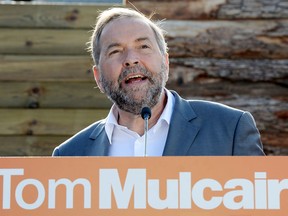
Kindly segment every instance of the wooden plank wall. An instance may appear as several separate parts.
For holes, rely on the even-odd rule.
[[[133,5],[146,14],[157,12],[154,18],[166,20],[163,26],[167,31],[171,67],[168,88],[178,91],[183,97],[212,100],[250,111],[254,116],[261,133],[265,150],[268,155],[288,155],[288,5],[286,0],[164,0],[130,0]],[[91,69],[92,62],[86,50],[86,43],[89,39],[98,11],[109,6],[49,5],[14,4],[16,5],[0,5],[0,156],[31,155],[50,155],[54,147],[84,127],[106,115],[111,104],[95,87]],[[127,7],[134,7],[128,3]]]
[[[31,155],[36,156],[51,155],[53,148],[78,131],[95,121],[102,118],[106,115],[111,104],[104,95],[100,94],[95,84],[92,71],[92,62],[86,48],[86,43],[89,39],[91,28],[99,11],[109,7],[107,6],[81,6],[15,4],[16,5],[0,5],[0,99],[0,156],[14,156]]]

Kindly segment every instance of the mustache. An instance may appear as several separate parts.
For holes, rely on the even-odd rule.
[[[121,84],[125,79],[128,75],[135,73],[139,73],[139,72],[145,76],[151,83],[152,79],[152,73],[143,66],[137,65],[132,67],[126,68],[125,68],[122,70],[120,75],[118,79],[118,82],[121,86]]]

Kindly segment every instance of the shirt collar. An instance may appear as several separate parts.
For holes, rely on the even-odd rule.
[[[168,125],[170,125],[171,118],[175,102],[175,99],[173,95],[169,90],[165,89],[165,90],[167,97],[167,102],[165,107],[158,121],[158,122],[163,120],[167,122]]]
[[[112,106],[108,115],[106,119],[105,128],[106,133],[109,140],[110,144],[112,144],[112,137],[113,131],[115,126],[120,126],[117,121],[118,117],[118,113],[116,107],[116,106],[114,103],[113,106]]]
[[[165,88],[165,92],[167,96],[167,102],[165,107],[162,113],[155,126],[154,125],[154,129],[155,129],[162,125],[160,123],[164,121],[165,122],[169,125],[170,125],[170,123],[174,106],[175,102],[175,99],[173,95],[170,91]],[[119,125],[117,120],[118,118],[118,112],[114,103],[106,119],[105,128],[106,134],[111,145],[112,143],[112,135],[115,127],[124,127],[120,125]]]

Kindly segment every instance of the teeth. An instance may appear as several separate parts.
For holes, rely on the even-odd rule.
[[[126,79],[125,81],[127,81],[131,79],[138,78],[143,78],[143,76],[139,75],[134,75],[136,76],[131,76]]]

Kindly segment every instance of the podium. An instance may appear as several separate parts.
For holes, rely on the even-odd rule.
[[[256,157],[252,156],[230,157],[200,157],[85,157],[4,157],[0,158],[0,215],[10,216],[21,215],[61,216],[65,215],[74,216],[88,216],[135,215],[140,216],[145,215],[186,216],[195,215],[199,216],[206,215],[236,216],[251,215],[255,216],[264,215],[282,216],[288,213],[288,173],[284,165],[288,163],[288,157]]]

